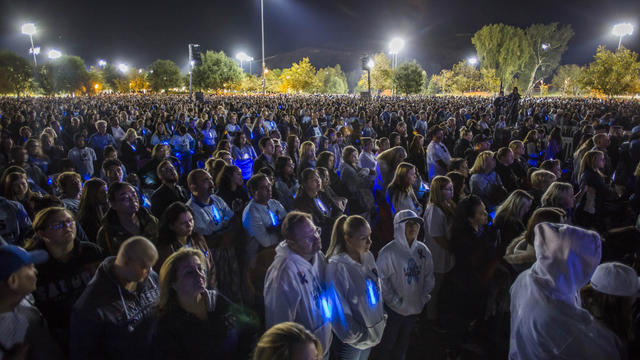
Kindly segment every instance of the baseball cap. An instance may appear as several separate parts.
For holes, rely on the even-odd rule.
[[[480,134],[473,136],[472,143],[474,145],[479,144],[483,142],[487,142],[489,141],[488,138],[481,134]]]
[[[36,250],[28,252],[19,246],[11,245],[0,246],[0,281],[5,281],[15,272],[24,266],[43,263],[48,260],[48,253],[44,250]]]
[[[409,221],[410,220],[415,222],[421,225],[423,224],[423,219],[417,216],[415,212],[411,210],[403,210],[396,213],[396,214],[394,218],[394,225]]]
[[[602,263],[597,267],[591,279],[591,287],[596,290],[603,293],[617,296],[640,297],[640,279],[634,269],[624,264],[617,262]]]

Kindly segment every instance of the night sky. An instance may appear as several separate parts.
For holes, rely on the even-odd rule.
[[[590,61],[599,43],[613,50],[619,41],[611,32],[611,26],[618,22],[630,22],[637,26],[635,33],[623,40],[626,47],[640,52],[640,0],[603,1],[589,0],[490,1],[434,0],[265,0],[265,41],[267,65],[276,66],[278,56],[304,48],[318,48],[348,53],[338,60],[347,72],[357,67],[359,54],[388,50],[388,41],[397,34],[408,41],[398,61],[417,59],[428,71],[436,71],[475,54],[469,38],[484,25],[499,22],[525,27],[532,23],[558,22],[572,25],[575,32],[561,63],[585,64]],[[20,25],[25,22],[34,22],[39,30],[33,41],[44,50],[38,60],[45,61],[45,53],[51,47],[68,54],[81,56],[88,65],[93,65],[101,58],[114,63],[123,62],[135,67],[146,67],[157,58],[174,60],[181,68],[186,69],[189,42],[198,43],[205,49],[223,50],[232,57],[239,51],[244,51],[256,59],[260,59],[260,0],[201,1],[128,1],[114,0],[88,1],[2,0],[0,11],[0,49],[8,49],[28,57],[28,36],[21,34]],[[314,62],[314,56],[309,54],[315,66],[334,65]]]

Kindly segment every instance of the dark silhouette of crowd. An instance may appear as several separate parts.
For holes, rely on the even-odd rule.
[[[197,101],[183,95],[103,95],[87,97],[0,97],[0,359],[392,359],[415,358],[452,359],[628,359],[640,357],[640,139],[640,103],[634,99],[558,98],[523,98],[514,90],[496,97],[374,97],[302,95],[208,95]]]

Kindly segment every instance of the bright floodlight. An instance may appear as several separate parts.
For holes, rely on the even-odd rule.
[[[61,57],[61,52],[57,50],[53,49],[50,49],[48,53],[48,57],[51,59],[56,59],[60,57]]]
[[[98,61],[98,65],[101,67],[105,67],[107,64],[107,62],[105,60],[101,59]]]
[[[547,50],[550,46],[550,45],[546,43],[542,43],[541,46],[541,47],[543,50]]]
[[[370,69],[372,69],[374,67],[375,63],[373,59],[370,59],[367,63],[367,67]]]
[[[470,57],[468,60],[469,64],[474,65],[474,66],[478,63],[478,59],[475,57]]]
[[[622,23],[614,26],[613,25],[612,33],[616,36],[622,36],[631,35],[633,32],[633,25],[629,23]]]
[[[27,24],[23,24],[21,28],[22,33],[28,35],[32,36],[33,35],[36,33],[36,28],[34,24],[32,23],[25,23]]]
[[[236,55],[236,59],[240,61],[247,61],[248,57],[247,53],[241,52]]]
[[[129,69],[127,65],[125,64],[119,64],[118,67],[119,71],[123,72],[121,73],[126,73],[128,70]]]
[[[143,73],[143,69],[141,67],[139,70],[138,68],[138,73],[141,74]]]
[[[29,53],[32,54],[38,55],[40,52],[40,47],[34,47],[36,48],[31,48],[29,49]]]
[[[403,39],[399,38],[393,38],[390,43],[389,47],[391,55],[392,54],[396,54],[400,52],[404,46],[405,43]]]

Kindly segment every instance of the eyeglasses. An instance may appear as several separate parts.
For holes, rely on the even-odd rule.
[[[73,225],[75,225],[75,220],[71,219],[67,219],[67,220],[62,221],[51,225],[49,226],[51,230],[57,231],[61,230],[66,227],[70,227]]]

